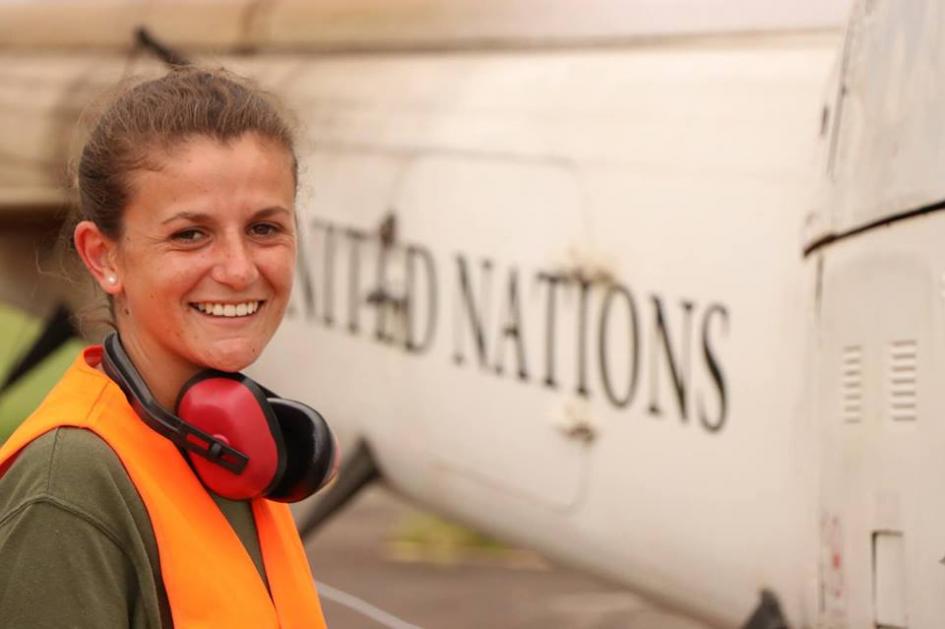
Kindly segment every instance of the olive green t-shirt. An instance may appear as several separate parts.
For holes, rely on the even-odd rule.
[[[76,428],[58,428],[36,439],[23,450],[0,480],[0,627],[37,629],[54,628],[172,628],[170,609],[162,581],[156,541],[145,506],[115,452],[93,432]],[[250,503],[213,497],[247,550],[265,583],[265,575]]]

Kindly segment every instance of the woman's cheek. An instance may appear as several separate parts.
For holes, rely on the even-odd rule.
[[[273,276],[273,282],[279,290],[286,294],[291,290],[296,263],[295,249],[293,247],[291,250],[282,254],[278,259],[274,261]]]

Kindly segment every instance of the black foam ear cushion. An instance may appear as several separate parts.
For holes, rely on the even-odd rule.
[[[330,480],[335,467],[335,442],[327,423],[317,411],[299,402],[271,396],[268,401],[278,421],[287,453],[285,470],[279,482],[266,493],[268,499],[284,502],[296,502],[304,499],[316,492]]]

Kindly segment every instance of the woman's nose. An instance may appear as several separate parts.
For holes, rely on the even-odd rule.
[[[237,290],[244,289],[253,283],[259,276],[259,272],[247,243],[241,237],[230,237],[223,240],[219,253],[219,259],[214,266],[211,276],[214,280]]]

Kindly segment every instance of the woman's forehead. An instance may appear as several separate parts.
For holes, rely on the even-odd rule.
[[[231,141],[223,142],[211,137],[202,136],[191,139],[163,155],[158,168],[138,170],[132,176],[132,198],[129,203],[126,218],[136,218],[137,210],[146,209],[146,216],[161,222],[178,213],[233,214],[252,213],[269,208],[282,208],[292,211],[296,189],[291,154],[277,143],[246,135]]]
[[[291,150],[278,141],[254,132],[247,132],[238,136],[229,138],[220,138],[203,134],[195,134],[157,144],[148,150],[148,157],[145,162],[156,166],[155,170],[173,169],[182,174],[199,171],[201,165],[215,165],[221,162],[234,162],[252,160],[261,160],[272,161],[294,174],[294,158]]]

